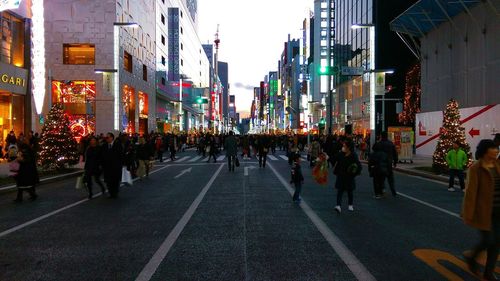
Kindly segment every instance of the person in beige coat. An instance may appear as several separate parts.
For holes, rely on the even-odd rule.
[[[473,250],[471,256],[465,258],[471,272],[478,274],[478,266],[476,259],[480,252],[487,250],[487,260],[484,273],[484,280],[498,280],[494,275],[495,268],[499,253],[500,241],[500,162],[497,158],[499,151],[498,146],[491,140],[482,140],[477,147],[476,156],[477,161],[470,167],[467,176],[467,185],[464,198],[462,210],[462,216],[464,223],[480,231],[481,239],[479,243]]]

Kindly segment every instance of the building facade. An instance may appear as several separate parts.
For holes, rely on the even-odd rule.
[[[155,86],[154,88],[156,51],[155,40],[155,20],[150,15],[155,13],[154,2],[143,0],[134,1],[118,0],[95,1],[67,0],[60,2],[48,1],[44,3],[46,59],[46,69],[49,79],[46,89],[47,94],[44,100],[43,113],[47,114],[53,103],[63,103],[66,112],[70,118],[72,130],[79,136],[94,133],[102,133],[110,131],[120,131],[130,133],[144,133],[155,129]]]
[[[5,147],[4,141],[11,130],[17,135],[29,132],[32,128],[33,121],[31,112],[34,107],[34,101],[32,93],[31,72],[31,28],[32,26],[30,5],[27,1],[15,9],[0,11],[0,121],[0,146]]]

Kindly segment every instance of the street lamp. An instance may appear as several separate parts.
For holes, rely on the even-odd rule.
[[[119,49],[119,28],[122,27],[136,28],[140,26],[135,22],[113,22],[114,31],[113,29],[114,35],[114,70],[116,70],[114,77],[114,130],[120,131],[119,120],[120,120],[119,115],[120,111],[119,79],[119,71],[118,73],[119,65],[119,56],[120,58]]]

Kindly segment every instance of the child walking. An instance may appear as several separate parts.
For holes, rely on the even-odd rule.
[[[291,172],[291,179],[290,183],[294,184],[295,188],[295,191],[293,197],[293,202],[300,203],[301,199],[300,194],[303,182],[304,182],[304,178],[302,172],[300,162],[301,160],[299,155],[295,155],[294,160],[294,161]]]

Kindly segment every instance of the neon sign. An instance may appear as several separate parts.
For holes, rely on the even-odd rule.
[[[0,0],[0,11],[1,11],[9,9],[15,9],[19,8],[21,0]]]

